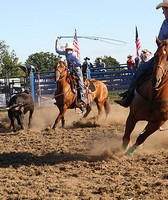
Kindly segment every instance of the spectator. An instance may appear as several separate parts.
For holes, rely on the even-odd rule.
[[[152,54],[149,50],[145,49],[143,50],[142,51],[140,56],[141,60],[141,64],[142,63],[146,62],[150,60]]]
[[[135,64],[134,69],[137,69],[139,66],[140,62],[140,58],[138,57],[139,56],[135,57],[134,61],[135,59]]]
[[[87,75],[90,73],[87,73],[89,69],[90,71],[90,68],[93,68],[93,64],[90,62],[90,58],[87,57],[83,59],[86,61],[83,62],[82,69],[83,77],[86,78],[91,78]]]
[[[96,68],[97,68],[101,69],[98,71],[106,71],[106,69],[103,69],[106,67],[105,63],[104,63],[102,58],[100,57],[98,57],[96,63]]]
[[[134,61],[132,57],[134,57],[132,55],[128,55],[127,58],[127,66],[128,70],[130,70],[134,69],[135,62]]]

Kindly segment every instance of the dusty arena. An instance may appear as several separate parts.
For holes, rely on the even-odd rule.
[[[104,116],[97,122],[94,118],[98,110],[93,106],[93,110],[88,118],[84,120],[78,114],[78,110],[68,110],[65,116],[66,120],[66,128],[64,129],[59,126],[54,130],[51,128],[58,113],[57,108],[53,105],[35,109],[32,126],[31,130],[23,130],[16,132],[12,132],[9,128],[9,120],[6,112],[0,112],[0,199],[7,200],[109,200],[164,200],[168,199],[168,131],[158,131],[152,135],[147,139],[142,147],[137,150],[133,157],[125,157],[121,148],[122,138],[125,126],[125,122],[129,109],[120,107],[115,104],[111,104],[111,112],[106,121]],[[137,136],[143,129],[145,122],[141,122],[137,124],[136,128],[131,136],[132,144]],[[27,126],[27,115],[24,122]],[[165,123],[165,130],[168,126]]]

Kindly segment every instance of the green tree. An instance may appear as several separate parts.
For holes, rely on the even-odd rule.
[[[56,62],[62,58],[60,56],[56,56],[55,54],[47,52],[41,52],[39,53],[35,53],[30,55],[26,61],[25,64],[26,66],[31,65],[33,65],[34,66],[36,71],[49,71],[54,69],[55,63]]]
[[[109,67],[112,66],[119,66],[119,62],[114,58],[113,58],[110,56],[104,56],[103,60],[108,68],[109,65]]]
[[[5,41],[3,40],[1,41],[0,42],[0,73],[1,77],[5,77],[7,73],[9,75],[7,76],[22,75],[24,72],[22,70],[17,67],[18,66],[22,63],[17,62],[19,61],[19,60],[16,55],[14,50],[13,49],[10,53],[9,48],[9,46],[5,44]]]

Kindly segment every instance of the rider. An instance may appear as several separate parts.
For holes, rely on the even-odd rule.
[[[67,43],[64,50],[58,48],[58,42],[61,37],[57,37],[55,45],[56,54],[57,52],[60,55],[64,55],[66,58],[68,66],[68,68],[70,71],[70,73],[75,72],[78,78],[78,82],[80,95],[80,102],[78,102],[79,108],[83,111],[85,110],[84,107],[85,106],[87,105],[86,100],[84,87],[82,71],[81,68],[82,64],[80,60],[77,56],[76,52],[74,51],[75,49],[74,45],[70,43]]]
[[[154,58],[151,58],[148,62],[142,63],[138,68],[136,72],[136,73],[133,78],[130,86],[128,90],[125,94],[123,98],[120,100],[115,100],[115,102],[124,107],[129,107],[133,98],[134,94],[134,91],[136,87],[137,86],[139,81],[143,76],[147,74],[152,73],[153,69],[153,66]],[[161,40],[168,39],[168,0],[163,0],[163,2],[159,4],[156,8],[157,9],[162,8],[165,19],[162,24],[160,30],[158,37]]]

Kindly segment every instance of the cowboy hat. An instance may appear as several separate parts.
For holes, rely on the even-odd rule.
[[[147,53],[149,51],[147,49],[143,49],[142,51],[143,53]]]
[[[65,50],[68,49],[74,50],[75,49],[74,45],[70,43],[66,43],[65,48]]]
[[[97,57],[97,60],[101,59],[102,60],[104,59],[101,57]]]
[[[128,58],[130,58],[134,56],[129,54],[127,57]]]
[[[90,60],[90,58],[89,57],[85,57],[84,60]]]
[[[163,0],[163,2],[157,5],[156,8],[157,9],[161,8],[162,7],[168,7],[168,0]]]

